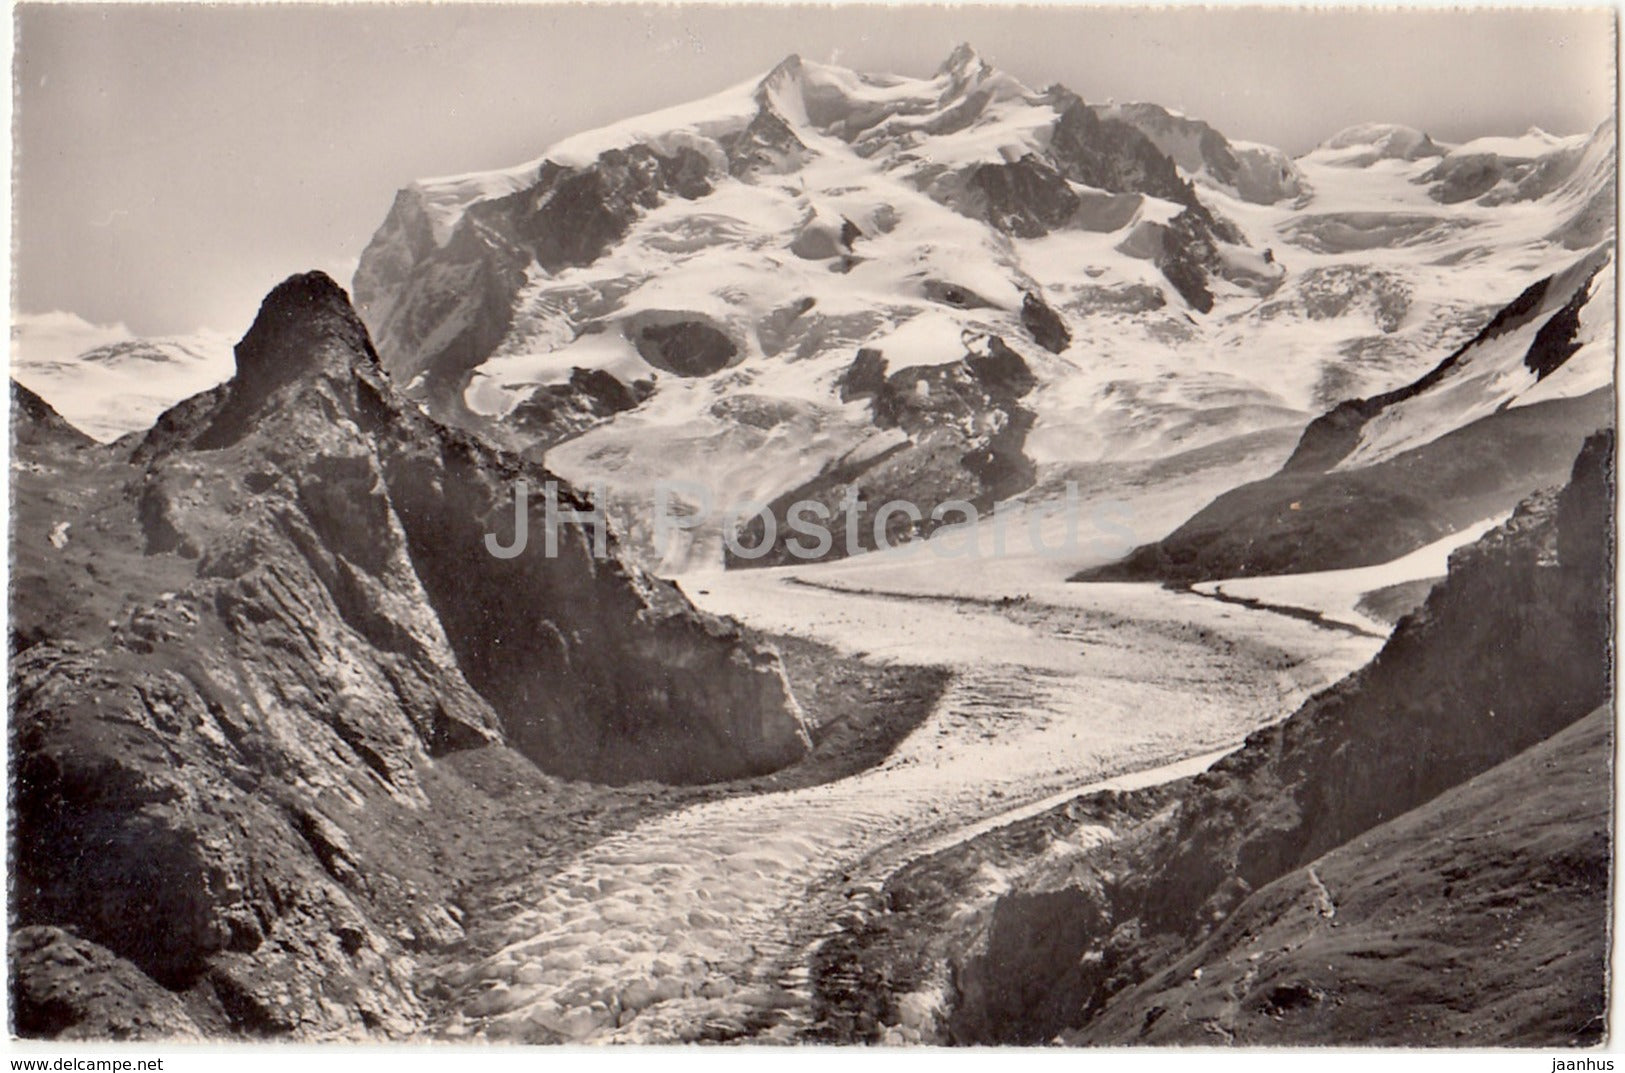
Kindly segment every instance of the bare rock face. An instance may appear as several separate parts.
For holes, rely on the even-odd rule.
[[[1061,113],[1052,141],[1051,154],[1068,179],[1111,192],[1140,192],[1192,207],[1200,204],[1193,187],[1180,176],[1175,161],[1158,149],[1154,142],[1134,126],[1119,119],[1100,116],[1075,95],[1063,89],[1055,91]]]
[[[357,303],[391,361],[389,372],[443,420],[461,419],[465,412],[460,399],[470,370],[488,357],[507,331],[512,320],[514,303],[525,281],[528,255],[515,243],[469,221],[458,226],[443,245],[437,245],[431,220],[418,192],[409,188],[398,195],[386,220],[363,253],[354,283]]]
[[[1205,173],[1208,179],[1227,188],[1245,200],[1264,205],[1302,195],[1306,184],[1289,157],[1280,151],[1262,146],[1232,144],[1222,133],[1201,120],[1173,113],[1154,103],[1140,102],[1091,106],[1102,120],[1116,120],[1132,125],[1181,168],[1191,174]]]
[[[968,176],[969,204],[999,231],[1031,239],[1072,226],[1087,226],[1091,211],[1072,184],[1079,184],[1116,195],[1144,195],[1171,201],[1185,208],[1169,225],[1147,223],[1129,253],[1149,258],[1193,309],[1208,313],[1214,304],[1206,282],[1224,269],[1215,241],[1239,242],[1242,238],[1233,226],[1215,217],[1199,198],[1193,185],[1180,176],[1177,164],[1136,127],[1118,118],[1102,117],[1071,92],[1057,86],[1048,97],[1059,113],[1046,156],[1030,153],[1013,162],[980,165]]]
[[[1022,323],[1037,343],[1053,353],[1061,353],[1070,345],[1072,337],[1070,331],[1060,316],[1040,296],[1028,291],[1023,297],[1021,316]]]
[[[593,163],[576,169],[545,162],[532,181],[510,194],[481,201],[460,219],[443,245],[437,244],[430,213],[416,189],[402,190],[383,225],[362,254],[355,281],[357,302],[389,360],[389,372],[441,420],[466,421],[460,393],[467,387],[468,372],[490,355],[510,327],[514,304],[532,262],[549,272],[591,263],[627,232],[638,215],[669,197],[696,198],[712,192],[713,162],[690,148],[663,154],[644,145],[605,151]]]
[[[957,968],[960,993],[954,1032],[959,1040],[1039,1041],[1076,1028],[1094,1042],[1124,1042],[1129,1029],[1150,1031],[1160,1013],[1112,1009],[1113,996],[1146,980],[1152,993],[1177,983],[1170,969],[1206,938],[1224,933],[1237,913],[1273,918],[1271,885],[1556,735],[1609,701],[1614,434],[1605,430],[1586,441],[1564,491],[1531,497],[1506,524],[1452,557],[1450,575],[1397,630],[1373,662],[1310,700],[1286,722],[1255,733],[1243,748],[1198,777],[1172,808],[1121,836],[1068,875],[1012,894],[1000,903],[987,944]],[[1524,1043],[1568,1040],[1602,1006],[1603,978],[1564,981],[1587,1011],[1575,1018],[1557,1017]],[[1605,887],[1587,877],[1607,867],[1581,862],[1581,924],[1600,936],[1607,911]],[[1563,807],[1583,808],[1587,824],[1608,777],[1603,764]],[[1457,971],[1486,972],[1499,956],[1481,940]],[[1299,1042],[1345,1042],[1333,1020]],[[1086,1035],[1102,1010],[1111,1010],[1115,1034]],[[1564,815],[1531,819],[1519,813],[1504,823],[1565,823]],[[1020,990],[1048,995],[1043,1003],[1023,1003]],[[1508,844],[1539,842],[1507,829]]]
[[[983,164],[971,175],[971,187],[984,203],[988,222],[1001,231],[1023,238],[1037,238],[1064,227],[1083,204],[1062,175],[1034,154],[1029,154],[1014,162],[1002,164]]]
[[[566,383],[548,385],[520,403],[508,417],[508,422],[521,433],[528,444],[530,453],[544,452],[548,446],[568,439],[616,414],[636,408],[652,394],[654,386],[650,380],[640,378],[627,385],[603,370],[575,368]]]
[[[728,151],[730,173],[737,177],[749,177],[760,174],[775,175],[794,171],[809,157],[807,147],[784,118],[766,98],[766,94],[759,94],[760,106],[752,121],[731,144]]]
[[[649,311],[627,318],[623,329],[644,360],[657,369],[682,377],[701,377],[713,374],[729,366],[739,356],[739,348],[723,329],[705,315],[678,311]]]
[[[135,448],[27,450],[52,425],[46,412],[21,423],[13,616],[14,926],[62,926],[164,989],[191,996],[237,1032],[304,1037],[407,1035],[424,1017],[399,933],[455,940],[457,912],[393,866],[419,850],[391,842],[394,820],[429,813],[435,759],[472,746],[508,742],[547,772],[591,780],[696,782],[762,773],[799,759],[810,743],[776,656],[730,622],[697,613],[675,587],[628,566],[607,531],[599,558],[589,522],[560,521],[547,552],[547,472],[439,425],[396,395],[342,289],[317,273],[279,285],[237,350],[237,378],[173,408]],[[489,553],[484,535],[513,533],[517,483],[528,483],[530,543],[510,559]],[[557,481],[558,510],[590,513],[590,503]],[[51,991],[25,969],[22,995]]]
[[[10,943],[14,1028],[20,1036],[94,1040],[195,1039],[202,1035],[179,1000],[127,961],[90,942],[53,927],[26,927],[11,932]]]
[[[1024,359],[998,336],[965,339],[966,351],[960,361],[928,366],[911,366],[888,374],[884,354],[872,348],[862,348],[838,384],[843,399],[869,398],[874,426],[903,433],[900,441],[878,452],[841,460],[767,505],[766,512],[745,519],[737,543],[747,554],[729,548],[726,565],[738,568],[830,559],[927,536],[943,525],[966,521],[957,507],[938,514],[935,508],[958,500],[985,514],[997,501],[1032,486],[1037,468],[1022,450],[1035,415],[1019,401],[1038,383]],[[823,549],[789,524],[799,505],[817,504],[826,511],[822,525],[831,538]],[[902,509],[881,514],[881,508],[893,502],[912,506],[914,514]]]

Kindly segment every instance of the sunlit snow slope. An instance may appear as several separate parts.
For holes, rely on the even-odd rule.
[[[226,336],[211,332],[176,338],[138,339],[124,327],[95,325],[69,313],[54,313],[16,316],[11,327],[11,376],[46,400],[73,425],[96,438],[108,442],[126,433],[150,427],[157,416],[176,402],[225,381],[233,372],[232,343]]]
[[[601,481],[631,540],[670,570],[719,562],[740,508],[799,497],[832,500],[849,485],[991,504],[1079,463],[1143,463],[1273,429],[1296,429],[1340,401],[1406,384],[1476,332],[1503,302],[1612,234],[1613,130],[1607,123],[1590,136],[1489,138],[1452,148],[1410,129],[1374,123],[1344,131],[1298,161],[1153,105],[1088,105],[1062,86],[1033,91],[962,47],[929,79],[865,74],[791,57],[765,76],[712,97],[571,138],[516,169],[420,182],[402,191],[358,267],[355,295],[388,366],[432,410],[521,450],[545,451],[552,466],[587,486]],[[656,484],[683,481],[668,505],[697,525],[656,537]],[[962,364],[989,349],[1020,375],[995,386]]]

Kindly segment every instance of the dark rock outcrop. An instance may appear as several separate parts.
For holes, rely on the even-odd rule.
[[[546,270],[553,273],[565,267],[591,264],[613,243],[623,237],[640,210],[655,208],[669,195],[692,200],[712,192],[712,162],[694,149],[680,148],[666,155],[644,144],[603,151],[591,166],[571,169],[551,162],[543,163],[536,185],[507,196],[477,203],[469,209],[475,222],[515,239]]]
[[[422,398],[438,418],[461,424],[469,419],[460,399],[471,370],[491,355],[508,330],[527,267],[533,262],[550,272],[591,263],[625,234],[639,214],[669,197],[698,198],[712,191],[713,163],[703,155],[686,147],[665,155],[643,145],[605,151],[589,166],[572,168],[546,162],[539,169],[535,181],[510,194],[477,201],[464,210],[443,243],[437,243],[429,213],[415,189],[400,192],[388,218],[362,254],[355,281],[357,304],[385,356],[388,372],[415,397]]]
[[[1022,450],[1035,416],[1018,401],[1038,383],[1024,359],[997,336],[969,340],[962,360],[935,366],[911,366],[889,374],[883,353],[865,347],[838,382],[843,400],[870,398],[874,425],[881,430],[901,430],[906,439],[880,451],[839,459],[818,476],[774,499],[762,513],[743,520],[736,543],[746,554],[727,548],[726,565],[736,568],[831,559],[927,536],[943,525],[967,521],[957,508],[936,509],[955,500],[970,504],[978,514],[988,513],[996,502],[1032,486],[1037,468]],[[790,526],[791,511],[799,504],[816,504],[828,513],[818,523],[831,537],[828,548]],[[916,517],[903,509],[890,513],[877,529],[876,511],[894,501],[913,506]],[[801,514],[802,524],[810,524],[817,514]]]
[[[1002,232],[1024,238],[1036,238],[1063,227],[1070,221],[1081,205],[1080,199],[1060,173],[1031,153],[1014,162],[1003,164],[982,164],[970,176],[970,187],[983,199],[988,222]]]
[[[993,220],[996,226],[1020,235],[1043,234],[1070,219],[1081,203],[1064,181],[1068,180],[1115,194],[1136,193],[1164,199],[1185,207],[1169,226],[1151,225],[1156,233],[1151,256],[1157,267],[1191,307],[1203,313],[1210,311],[1214,302],[1206,280],[1223,269],[1214,242],[1240,243],[1242,236],[1232,225],[1215,217],[1199,198],[1193,185],[1181,176],[1176,163],[1135,126],[1118,118],[1102,117],[1073,93],[1057,86],[1049,94],[1059,114],[1048,149],[1049,163],[1023,159],[1021,176],[1007,178],[1003,212]],[[1014,212],[1008,203],[1018,203],[1028,207],[1025,215]]]
[[[1208,287],[1208,270],[1219,260],[1210,232],[1210,226],[1195,210],[1187,209],[1160,231],[1160,241],[1153,261],[1164,276],[1191,308],[1204,313],[1211,312],[1215,299]]]
[[[780,174],[793,171],[803,163],[809,154],[805,145],[781,114],[763,96],[757,113],[747,127],[728,145],[729,173],[736,177],[747,178],[760,174]]]
[[[19,457],[12,613],[13,927],[60,927],[108,952],[84,955],[118,988],[134,970],[213,1018],[210,1030],[299,1037],[408,1035],[423,1021],[409,951],[457,940],[459,911],[429,882],[425,846],[397,833],[422,827],[445,783],[437,763],[464,749],[509,743],[548,773],[605,781],[705,781],[768,772],[801,757],[811,746],[775,653],[746,637],[735,623],[698,613],[674,587],[627,564],[607,530],[598,556],[591,523],[560,519],[550,539],[544,489],[553,484],[561,511],[590,512],[591,504],[552,474],[438,424],[393,389],[343,291],[323,275],[295,276],[272,292],[238,351],[238,377],[171,410],[139,444]],[[511,538],[518,482],[529,484],[528,546],[507,559],[489,552],[486,533]],[[38,1025],[68,1025],[48,980],[26,973],[15,994],[38,997]],[[72,521],[65,544],[46,539],[59,516]],[[129,1002],[151,1009],[149,989],[135,984]]]
[[[527,444],[529,453],[544,452],[547,447],[570,438],[620,413],[634,409],[649,397],[655,385],[647,379],[634,380],[629,386],[604,370],[575,368],[566,383],[545,385],[517,405],[507,418],[508,424],[518,431]]]
[[[1114,118],[1102,118],[1071,91],[1059,88],[1051,92],[1061,116],[1054,129],[1049,152],[1064,176],[1070,180],[1113,193],[1132,192],[1147,194],[1193,208],[1200,205],[1193,186],[1181,177],[1174,161],[1133,125]]]
[[[1099,117],[1132,125],[1183,170],[1194,175],[1203,171],[1211,180],[1228,187],[1244,200],[1264,205],[1299,196],[1306,188],[1302,177],[1284,152],[1261,146],[1238,147],[1204,121],[1173,113],[1151,102],[1091,106]]]
[[[1057,86],[1047,95],[1059,113],[1045,157],[1030,153],[1015,162],[979,165],[968,175],[967,186],[972,195],[966,207],[983,215],[994,228],[1019,237],[1034,238],[1076,224],[1085,204],[1071,184],[1076,183],[1114,195],[1137,194],[1165,199],[1185,207],[1169,225],[1146,223],[1128,247],[1135,255],[1149,257],[1186,302],[1201,313],[1210,311],[1214,302],[1206,280],[1223,269],[1214,242],[1241,242],[1240,232],[1211,213],[1172,160],[1134,126],[1116,118],[1102,118],[1073,93]]]
[[[866,398],[875,398],[886,390],[886,373],[888,364],[881,351],[873,348],[861,348],[852,364],[839,377],[836,384],[841,401],[846,402]]]
[[[683,377],[707,377],[729,366],[738,356],[739,348],[726,331],[702,315],[677,311],[646,311],[625,320],[624,330],[644,360],[658,369]]]
[[[1021,320],[1023,325],[1038,344],[1053,353],[1061,353],[1070,345],[1072,336],[1064,321],[1042,298],[1028,291],[1023,297]]]
[[[1245,746],[1199,777],[1171,809],[1120,836],[1055,885],[1017,891],[999,906],[1005,919],[983,950],[959,966],[955,1038],[971,1041],[1037,1042],[1066,1029],[1085,1029],[1124,991],[1156,976],[1166,988],[1176,977],[1166,972],[1236,915],[1255,912],[1272,883],[1546,740],[1607,702],[1611,696],[1613,433],[1603,432],[1586,441],[1564,491],[1533,496],[1507,523],[1453,557],[1449,576],[1397,630],[1372,663],[1316,696],[1285,722],[1252,735]],[[1151,1030],[1154,1010],[1113,1011],[1119,1034],[1088,1039],[1123,1043],[1127,1028]],[[1601,975],[1579,987],[1588,1011],[1600,1011],[1604,993]],[[1606,918],[1606,886],[1587,881],[1595,924]],[[1483,941],[1467,971],[1489,971],[1498,955]],[[1575,797],[1580,806],[1605,791],[1607,773],[1593,768],[1591,794]],[[1018,987],[1048,995],[1039,1005],[1018,1001]],[[1304,1042],[1354,1042],[1333,1032]],[[1033,944],[1038,934],[1060,940],[1042,949]],[[1283,990],[1280,1005],[1298,1001]],[[1583,1029],[1584,1013],[1569,1028]]]

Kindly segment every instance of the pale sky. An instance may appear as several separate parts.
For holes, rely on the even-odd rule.
[[[1560,135],[1589,130],[1613,111],[1613,10],[1361,11],[967,7],[258,6],[21,4],[16,9],[14,160],[14,300],[20,312],[66,311],[154,335],[210,327],[240,336],[268,288],[292,272],[323,267],[348,285],[355,259],[388,210],[395,190],[416,178],[512,165],[535,157],[565,135],[716,91],[765,71],[790,52],[868,70],[927,76],[961,40],[1036,89],[1060,81],[1090,100],[1152,100],[1207,120],[1233,138],[1270,143],[1299,154],[1346,125],[1369,120],[1407,123],[1445,140],[1522,132],[1533,124]]]

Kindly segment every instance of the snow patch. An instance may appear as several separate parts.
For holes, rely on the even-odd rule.
[[[1399,584],[1446,576],[1450,554],[1474,542],[1506,520],[1506,513],[1479,521],[1388,563],[1351,569],[1203,582],[1193,585],[1195,592],[1259,601],[1267,605],[1299,608],[1321,614],[1325,618],[1385,637],[1392,630],[1391,624],[1369,617],[1356,608],[1368,592]]]

